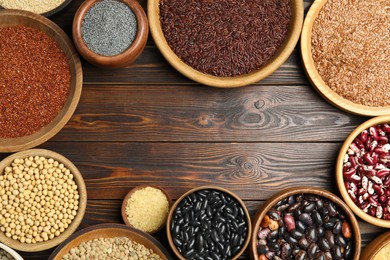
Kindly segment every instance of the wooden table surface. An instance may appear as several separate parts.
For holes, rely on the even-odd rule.
[[[327,103],[310,85],[304,73],[298,47],[284,65],[266,79],[250,86],[236,89],[217,89],[203,86],[186,78],[173,69],[160,54],[150,36],[147,46],[137,61],[126,68],[111,70],[97,69],[83,60],[84,83],[82,94],[77,110],[67,125],[52,139],[39,147],[50,149],[66,156],[78,167],[84,177],[88,192],[88,207],[79,229],[101,223],[123,223],[120,214],[120,205],[125,194],[136,185],[153,184],[163,187],[175,199],[188,190],[197,186],[213,184],[230,189],[244,200],[252,216],[268,197],[285,188],[301,185],[318,186],[338,194],[335,178],[335,163],[338,152],[344,140],[355,127],[367,119],[344,112]],[[73,17],[82,0],[75,0],[68,8],[52,19],[70,36]],[[363,241],[363,246],[385,230],[359,220]],[[21,253],[25,259],[47,259],[53,250],[37,253]],[[154,235],[170,250],[166,238],[165,230]],[[313,0],[305,0],[305,10],[309,8]],[[145,9],[147,0],[139,0]],[[248,249],[243,258],[249,259]]]

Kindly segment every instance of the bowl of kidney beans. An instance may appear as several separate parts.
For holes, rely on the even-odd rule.
[[[276,194],[266,201],[263,205],[257,212],[253,220],[253,232],[251,238],[251,247],[250,252],[253,259],[266,260],[294,259],[298,260],[311,259],[321,260],[332,259],[359,259],[361,243],[360,230],[356,219],[351,210],[335,195],[325,190],[314,187],[294,187],[282,191]]]
[[[182,195],[171,208],[168,216],[166,228],[169,243],[173,251],[179,259],[237,259],[244,251],[249,243],[252,230],[250,216],[245,205],[239,197],[233,193],[223,188],[215,186],[203,186],[191,190]]]
[[[390,116],[380,116],[369,120],[360,125],[348,136],[340,150],[337,162],[336,171],[338,187],[344,200],[354,213],[364,220],[374,225],[390,228],[390,124]]]

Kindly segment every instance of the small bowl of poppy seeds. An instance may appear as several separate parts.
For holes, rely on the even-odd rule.
[[[237,259],[244,251],[249,243],[251,231],[252,232],[250,216],[244,203],[237,195],[223,188],[215,186],[204,186],[190,190],[181,196],[172,207],[168,216],[166,228],[169,243],[176,256],[180,259]]]
[[[95,66],[106,68],[117,68],[124,67],[135,61],[142,52],[144,50],[148,36],[148,23],[146,15],[143,9],[136,0],[86,0],[79,8],[74,17],[72,32],[75,45],[80,54],[88,61]]]
[[[283,190],[269,198],[259,209],[253,219],[253,229],[250,252],[253,259],[265,260],[268,259],[297,259],[301,260],[306,259],[359,259],[361,247],[361,237],[358,223],[353,213],[343,201],[335,195],[328,191],[315,187],[294,187]]]

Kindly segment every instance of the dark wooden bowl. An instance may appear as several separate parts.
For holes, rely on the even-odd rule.
[[[260,207],[255,216],[252,223],[253,229],[250,246],[250,253],[252,259],[259,259],[257,252],[257,234],[261,223],[263,219],[269,210],[278,202],[292,195],[301,194],[312,194],[320,196],[325,198],[331,201],[337,205],[345,214],[351,226],[353,233],[354,250],[353,259],[359,259],[361,248],[361,236],[359,226],[357,221],[352,211],[348,207],[342,200],[332,193],[323,189],[315,187],[309,187],[303,186],[301,187],[295,187],[286,189],[279,192],[271,197]]]
[[[126,225],[127,225],[134,228],[128,220],[126,210],[127,202],[135,192],[144,188],[149,187],[150,187],[161,190],[163,192],[167,199],[169,204],[169,208],[171,207],[172,203],[172,201],[169,195],[165,190],[160,187],[153,185],[141,185],[139,186],[138,186],[129,191],[123,200],[121,208],[121,212],[122,218]],[[165,220],[164,223],[159,227],[158,228],[147,233],[151,234],[155,233],[159,231],[164,227],[165,223]],[[165,216],[167,219],[168,213],[167,216]]]
[[[360,259],[365,260],[373,260],[374,258],[378,253],[378,252],[386,246],[389,246],[390,242],[390,232],[387,232],[383,234],[376,238],[368,244],[362,252],[361,257]]]
[[[69,96],[63,107],[53,121],[37,132],[30,135],[16,138],[0,138],[0,152],[13,152],[28,149],[39,145],[48,140],[60,131],[70,119],[74,112],[79,101],[82,89],[83,76],[81,64],[77,53],[71,41],[61,28],[51,21],[43,16],[24,11],[14,10],[2,10],[0,13],[0,27],[4,26],[23,25],[37,29],[45,33],[55,40],[63,50],[68,60],[71,74],[71,82]]]
[[[64,2],[57,7],[51,10],[44,13],[39,14],[46,17],[50,17],[55,15],[56,14],[60,12],[68,6],[72,1],[73,0],[65,0]],[[1,6],[0,5],[0,9],[7,9],[5,8]]]
[[[248,211],[244,203],[237,195],[230,191],[224,188],[216,186],[202,186],[190,190],[183,194],[174,204],[171,208],[168,217],[166,227],[166,231],[169,243],[171,248],[177,257],[182,260],[186,259],[179,251],[174,244],[171,232],[170,227],[174,212],[179,203],[186,197],[190,194],[200,190],[215,190],[223,192],[229,195],[233,198],[240,204],[243,209],[245,213],[247,224],[248,230],[248,234],[246,239],[241,249],[230,259],[234,260],[240,257],[247,247],[250,241],[252,230],[251,219]]]
[[[390,123],[390,115],[373,118],[363,123],[353,130],[351,134],[347,138],[344,142],[339,152],[336,164],[336,175],[337,185],[341,195],[344,201],[355,214],[365,221],[373,225],[379,226],[381,227],[390,228],[390,220],[386,220],[377,218],[370,215],[366,213],[356,205],[350,197],[345,187],[343,172],[344,158],[348,150],[350,145],[355,139],[363,130],[367,129],[372,126],[385,123]]]
[[[148,36],[148,31],[149,31],[147,18],[143,9],[136,0],[119,0],[130,7],[137,19],[137,33],[133,42],[127,50],[115,56],[105,56],[97,54],[88,48],[83,39],[82,33],[81,31],[83,19],[91,7],[96,3],[102,0],[86,0],[79,8],[76,13],[73,21],[72,32],[74,42],[77,49],[82,56],[93,65],[104,68],[117,68],[124,67],[135,61],[145,48]]]
[[[150,26],[150,31],[155,43],[162,54],[169,63],[178,71],[185,76],[202,84],[214,87],[227,88],[239,87],[248,85],[264,79],[278,69],[288,58],[294,49],[298,41],[301,31],[304,13],[303,2],[300,0],[291,0],[291,9],[292,13],[289,31],[283,44],[272,58],[264,65],[260,68],[250,73],[234,77],[219,77],[200,72],[185,63],[173,52],[165,38],[160,21],[160,0],[148,0],[148,15]]]
[[[6,237],[4,233],[0,231],[0,242],[4,243],[10,247],[20,251],[29,252],[33,252],[42,251],[56,246],[62,242],[75,232],[82,220],[84,216],[86,210],[87,200],[87,193],[85,184],[82,175],[74,164],[64,156],[52,151],[43,149],[32,149],[13,154],[7,157],[0,162],[0,173],[3,174],[5,167],[9,166],[15,158],[25,158],[31,156],[42,156],[46,158],[52,158],[57,161],[61,163],[70,170],[73,175],[78,188],[79,196],[79,203],[78,207],[77,214],[70,224],[67,229],[57,237],[50,240],[33,244],[22,243],[18,241],[11,238]]]
[[[131,240],[144,245],[146,247],[153,250],[157,254],[164,260],[172,259],[168,252],[158,241],[148,234],[141,231],[125,225],[121,224],[100,224],[94,226],[88,227],[79,231],[71,236],[59,246],[55,250],[50,256],[48,260],[61,260],[63,256],[69,252],[71,248],[79,246],[83,242],[99,238],[127,237]]]

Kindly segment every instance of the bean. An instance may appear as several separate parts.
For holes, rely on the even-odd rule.
[[[332,249],[332,255],[334,259],[342,259],[342,254],[340,246],[334,246]]]
[[[298,240],[294,238],[289,234],[287,234],[285,238],[285,240],[289,243],[293,245],[297,245],[298,244]]]
[[[302,238],[298,241],[298,243],[299,247],[304,250],[305,250],[309,247],[309,243],[307,239],[304,237]]]
[[[286,243],[282,245],[281,250],[281,257],[284,259],[288,258],[290,255],[292,251],[292,248],[290,244]]]
[[[318,237],[323,237],[324,235],[325,229],[321,226],[317,228],[317,231]]]
[[[311,260],[312,259],[315,257],[318,250],[318,248],[317,244],[313,243],[312,242],[309,246],[308,250],[307,251],[308,256]]]
[[[335,244],[334,235],[330,230],[326,230],[324,234],[324,236],[328,241],[330,246],[333,247]]]
[[[303,222],[302,223],[308,226],[309,226],[313,225],[313,221],[311,217],[308,213],[303,213],[299,216],[299,220]]]
[[[260,254],[264,254],[269,250],[268,246],[264,245],[260,245],[262,246],[257,247],[257,253]]]
[[[287,228],[285,227],[280,227],[278,231],[278,237],[280,238],[284,238],[286,233]]]
[[[329,244],[329,243],[326,238],[321,238],[318,240],[318,244],[321,250],[325,252],[329,251],[331,248]]]
[[[321,226],[323,224],[321,216],[318,212],[319,211],[314,211],[311,213],[311,217],[313,221],[313,223],[317,226]]]
[[[305,232],[306,228],[306,226],[300,221],[296,221],[295,224],[296,222],[296,227],[299,231],[304,232]]]
[[[307,213],[310,213],[315,209],[316,205],[315,203],[309,203],[308,205],[304,207],[303,211]]]
[[[300,250],[297,255],[296,254],[295,260],[305,260],[307,256],[306,252],[302,250]]]
[[[266,239],[271,232],[270,229],[266,228],[261,230],[258,232],[258,237],[260,240],[265,239]]]
[[[341,221],[336,221],[336,222],[333,227],[333,233],[335,234],[339,234],[341,232],[342,226]]]
[[[317,231],[314,227],[310,228],[309,228],[306,234],[307,234],[307,238],[309,242],[316,242],[318,238]]]
[[[300,238],[304,237],[305,234],[295,229],[290,232],[292,237],[294,237],[296,239],[302,239]]]

